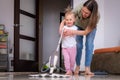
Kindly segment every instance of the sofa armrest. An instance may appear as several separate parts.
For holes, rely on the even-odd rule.
[[[95,49],[94,52],[94,54],[103,53],[113,52],[117,53],[120,52],[120,46],[116,47],[105,48]]]

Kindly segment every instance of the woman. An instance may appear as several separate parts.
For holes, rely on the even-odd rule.
[[[85,55],[85,74],[88,75],[93,75],[95,74],[91,72],[90,67],[92,59],[93,52],[94,46],[94,39],[96,32],[96,28],[99,17],[98,12],[98,5],[96,1],[94,0],[87,0],[84,4],[80,5],[73,10],[73,11],[76,15],[76,20],[75,24],[78,28],[78,30],[67,30],[69,29],[64,30],[64,36],[77,35],[77,49],[76,62],[76,66],[74,74],[77,75],[79,74],[80,67],[80,63],[82,54],[83,44],[83,36],[86,36],[85,49],[86,54]],[[61,30],[65,24],[64,20],[63,20],[60,25],[60,32]]]

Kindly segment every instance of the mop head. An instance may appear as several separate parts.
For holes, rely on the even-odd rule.
[[[54,74],[45,73],[43,74],[37,74],[29,75],[30,77],[37,78],[35,77],[40,78],[48,78],[46,77],[51,78],[68,78],[72,76],[70,75],[59,74],[53,73]]]

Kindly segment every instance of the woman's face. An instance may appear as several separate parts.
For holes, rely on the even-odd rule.
[[[83,6],[81,10],[82,16],[83,18],[87,18],[91,15],[91,11],[87,9],[88,8]]]

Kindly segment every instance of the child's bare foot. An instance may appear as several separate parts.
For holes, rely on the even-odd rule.
[[[75,70],[74,75],[78,75],[79,74],[80,66],[76,66]]]
[[[72,71],[67,71],[65,75],[72,75]]]
[[[95,74],[90,71],[90,67],[85,67],[85,75],[93,75]]]

